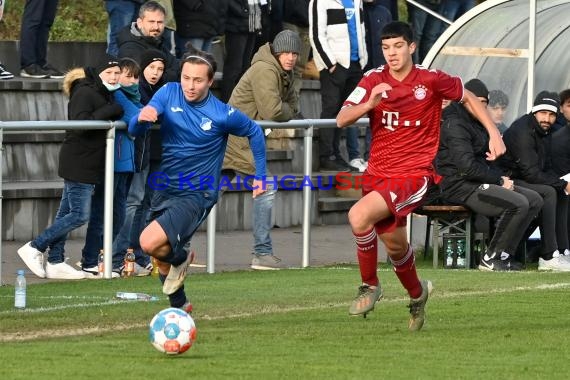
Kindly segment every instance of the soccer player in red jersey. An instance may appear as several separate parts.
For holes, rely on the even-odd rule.
[[[498,130],[482,104],[474,94],[464,88],[461,79],[434,69],[427,69],[412,63],[412,55],[416,49],[411,28],[408,24],[397,21],[384,26],[381,36],[383,53],[387,64],[368,71],[345,102],[337,117],[337,125],[341,128],[349,126],[362,117],[369,116],[372,136],[369,164],[363,178],[362,197],[350,210],[348,216],[357,246],[357,253],[362,281],[358,294],[349,308],[349,315],[365,315],[374,309],[375,303],[383,296],[377,273],[378,236],[384,244],[397,277],[410,295],[410,314],[409,329],[415,331],[422,328],[425,317],[425,305],[432,288],[431,282],[426,280],[420,281],[416,272],[413,250],[407,240],[406,227],[406,216],[422,203],[428,187],[438,179],[432,164],[438,149],[442,100],[446,99],[464,102],[472,108],[475,116],[484,125],[490,136],[488,159],[493,160],[506,151]]]

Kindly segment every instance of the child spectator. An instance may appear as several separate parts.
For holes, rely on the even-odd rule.
[[[64,253],[65,242],[69,233],[85,224],[90,219],[91,201],[96,184],[101,183],[104,173],[106,130],[68,130],[66,134],[60,152],[58,173],[64,180],[64,185],[61,203],[53,224],[34,239],[18,249],[18,254],[31,271],[39,277],[54,279],[85,279],[84,272],[76,270],[65,262]],[[68,116],[69,120],[118,120],[123,114],[122,107],[114,101],[112,92],[119,87],[118,81],[120,73],[118,60],[114,56],[105,55],[96,66],[74,69],[67,73],[64,79],[64,92],[69,95]],[[97,255],[94,257],[83,257],[82,261],[85,267],[97,266]],[[49,247],[49,252],[46,264],[44,268],[44,254]]]

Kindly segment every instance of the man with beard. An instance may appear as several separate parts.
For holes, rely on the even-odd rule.
[[[134,59],[136,62],[140,62],[144,52],[150,49],[160,50],[166,57],[164,76],[167,81],[179,81],[180,77],[179,63],[175,56],[171,54],[165,43],[163,36],[165,25],[166,12],[164,7],[155,1],[148,1],[140,7],[138,20],[130,26],[123,29],[118,35],[119,57],[122,58],[126,57]]]
[[[508,152],[499,162],[502,167],[509,171],[509,177],[514,180],[514,185],[529,188],[539,193],[543,198],[544,204],[538,220],[541,236],[541,248],[538,270],[570,271],[570,263],[568,259],[570,255],[567,226],[568,195],[570,191],[570,183],[562,179],[553,169],[552,164],[551,141],[552,126],[556,120],[560,105],[559,96],[555,92],[542,91],[535,98],[531,112],[522,116],[514,122],[504,134],[503,139]]]

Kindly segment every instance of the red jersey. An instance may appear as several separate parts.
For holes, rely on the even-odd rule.
[[[372,139],[367,171],[374,176],[389,178],[402,178],[432,175],[434,171],[432,163],[438,149],[440,130],[441,108],[443,99],[458,101],[463,98],[463,85],[460,78],[451,76],[439,70],[427,69],[415,64],[410,73],[400,82],[391,76],[388,65],[384,65],[367,72],[354,90],[344,103],[343,107],[365,103],[369,98],[371,90],[377,85],[384,82],[391,86],[392,90],[386,92],[381,101],[369,114]]]

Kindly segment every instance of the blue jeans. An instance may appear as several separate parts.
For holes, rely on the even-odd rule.
[[[252,223],[254,243],[253,248],[253,253],[260,255],[273,254],[272,243],[270,232],[272,228],[272,212],[275,195],[277,191],[275,184],[269,181],[266,184],[267,191],[253,199]]]
[[[417,46],[416,50],[413,55],[414,63],[419,63],[424,58],[420,53],[421,46],[425,38],[424,33],[424,28],[428,19],[428,15],[431,18],[426,12],[420,9],[415,6],[408,3],[407,7],[408,11],[408,20],[412,27],[415,41]],[[424,0],[419,0],[418,2],[430,9],[436,11],[438,6],[429,3]]]
[[[33,240],[31,245],[43,253],[49,247],[48,262],[54,264],[60,263],[64,261],[64,257],[65,243],[69,232],[85,224],[89,220],[90,214],[92,197],[95,185],[65,180],[61,202],[53,224],[45,230],[37,237]]]
[[[361,158],[360,152],[359,139],[359,127],[349,127],[344,129],[346,132],[346,144],[349,160],[349,162],[354,159]],[[337,158],[342,157],[340,153],[340,137],[342,130],[335,134],[333,142],[334,152],[334,156]]]
[[[449,25],[440,20],[433,17],[429,17],[425,24],[420,55],[425,56],[439,37]],[[476,5],[474,0],[443,0],[439,7],[438,12],[440,14],[447,19],[451,21],[457,20],[458,18]]]
[[[99,253],[103,246],[104,210],[104,184],[97,184],[92,198],[90,218],[86,234],[85,244],[82,253],[82,267],[87,268],[97,266]],[[112,236],[114,241],[125,218],[125,204],[127,191],[132,173],[114,173],[113,201],[113,225]]]
[[[186,45],[189,41],[194,48],[207,52],[210,52],[212,45],[213,38],[186,38],[179,35],[175,32],[174,34],[176,51],[176,57],[181,58],[186,51]]]
[[[132,1],[126,0],[105,0],[105,7],[109,18],[107,32],[107,53],[114,56],[118,56],[119,51],[117,41],[117,37],[121,29],[127,26],[132,25],[130,24],[138,18],[138,9],[140,5]]]
[[[37,64],[42,67],[47,64],[47,51],[49,35],[50,30],[55,18],[58,4],[58,0],[27,0],[23,11],[20,34],[20,65],[22,69],[32,64]]]
[[[148,166],[139,172],[133,174],[128,193],[126,197],[126,205],[125,218],[115,239],[113,245],[113,268],[118,268],[122,265],[124,256],[128,248],[133,248],[140,257],[136,257],[136,262],[143,266],[148,265],[149,259],[147,255],[141,256],[139,241],[140,232],[142,228],[141,218],[136,218],[137,211],[141,209],[145,195],[145,188],[149,170]],[[147,219],[144,217],[142,223]]]

